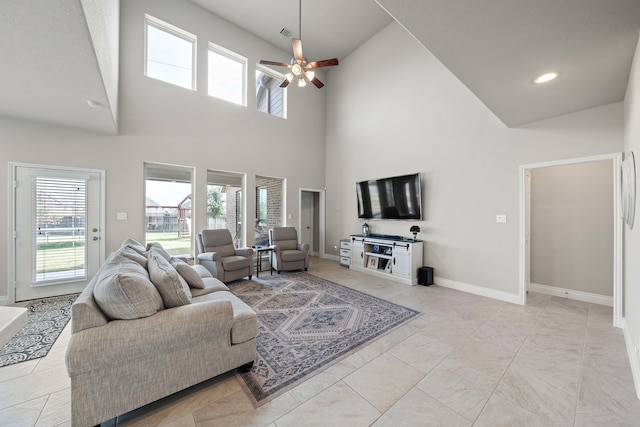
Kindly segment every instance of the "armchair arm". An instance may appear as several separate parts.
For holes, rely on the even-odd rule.
[[[114,320],[103,326],[87,329],[73,334],[66,354],[66,362],[69,375],[76,375],[114,365],[124,363],[129,360],[149,357],[149,355],[185,347],[190,343],[205,340],[214,340],[229,336],[233,320],[233,310],[231,300],[217,300],[200,302],[163,310],[151,316],[133,320]]]
[[[217,263],[221,262],[222,257],[220,253],[218,252],[205,252],[197,255],[198,260],[201,261],[210,261],[217,262]]]
[[[302,244],[298,244],[297,249],[306,253],[308,253],[308,252],[310,248],[308,243],[300,243]]]
[[[252,248],[239,248],[235,250],[235,254],[240,256],[251,257],[252,257],[253,253],[254,252]]]

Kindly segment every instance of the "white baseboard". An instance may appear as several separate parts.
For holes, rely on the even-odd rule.
[[[630,335],[626,320],[626,318],[622,318],[622,328],[629,360],[632,372],[633,380],[636,392],[637,399],[640,399],[640,355],[634,351],[634,346],[633,341]],[[638,345],[640,346],[640,342]]]
[[[440,286],[458,290],[469,293],[494,299],[516,304],[520,304],[519,295],[492,289],[457,281],[446,279],[439,277],[434,277],[434,283]]]
[[[329,259],[334,261],[339,262],[339,256],[336,255],[326,254],[321,258]]]
[[[613,307],[613,297],[596,294],[551,286],[533,283],[531,283],[529,289],[531,291],[575,300]]]
[[[0,296],[0,306],[4,306],[9,305],[9,303],[8,296]]]

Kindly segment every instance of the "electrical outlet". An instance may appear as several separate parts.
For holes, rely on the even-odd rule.
[[[496,215],[496,223],[507,223],[507,215],[503,214],[498,214],[500,215]]]
[[[128,215],[127,212],[118,212],[117,215],[117,219],[120,220],[126,220],[128,219]]]

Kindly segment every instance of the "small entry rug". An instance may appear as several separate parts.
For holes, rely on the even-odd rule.
[[[302,272],[292,272],[240,281],[230,285],[230,290],[256,311],[258,316],[257,357],[250,373],[239,373],[241,383],[251,397],[256,407],[264,404],[357,350],[366,344],[417,316],[418,312]]]
[[[79,294],[73,294],[33,300],[25,306],[28,310],[27,325],[0,349],[0,367],[9,365],[46,356],[49,351],[70,319],[71,306]]]

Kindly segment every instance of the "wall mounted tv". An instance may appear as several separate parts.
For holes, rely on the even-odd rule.
[[[364,219],[422,220],[422,212],[421,182],[420,173],[358,182],[356,186],[357,190],[358,217]]]

